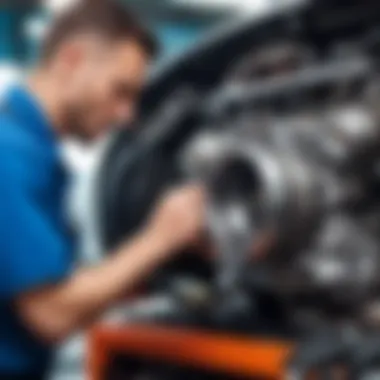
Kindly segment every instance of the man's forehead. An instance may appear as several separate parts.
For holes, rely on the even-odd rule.
[[[149,58],[148,55],[142,46],[137,41],[132,38],[114,39],[109,38],[97,33],[89,32],[78,34],[66,40],[65,45],[72,45],[82,46],[89,50],[103,54],[107,57],[108,56],[117,57],[121,59],[131,59],[138,60],[141,62],[148,62]]]

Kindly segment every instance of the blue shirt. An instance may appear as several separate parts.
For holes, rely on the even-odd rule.
[[[66,183],[65,170],[60,158],[60,149],[52,128],[37,102],[26,89],[18,87],[12,89],[0,104],[0,324],[0,372],[16,373],[40,371],[47,366],[51,355],[51,348],[39,341],[22,324],[12,306],[12,302],[18,295],[62,281],[71,271],[73,249],[71,237],[66,224],[63,202]]]

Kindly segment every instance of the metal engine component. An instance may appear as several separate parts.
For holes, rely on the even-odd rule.
[[[250,127],[249,132],[232,128],[225,132],[204,133],[198,136],[189,144],[184,160],[186,171],[205,182],[208,188],[210,213],[209,230],[226,269],[230,284],[239,280],[252,255],[262,257],[292,281],[283,283],[288,289],[304,288],[319,288],[344,294],[348,289],[352,298],[360,297],[372,286],[377,285],[380,243],[376,231],[364,220],[378,213],[373,208],[376,204],[371,191],[372,183],[377,180],[374,168],[380,156],[380,120],[375,111],[364,103],[320,107],[312,112],[294,112],[290,115],[271,115],[264,124]]]

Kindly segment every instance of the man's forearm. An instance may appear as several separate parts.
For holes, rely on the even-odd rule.
[[[204,213],[204,193],[201,187],[192,184],[168,193],[157,206],[155,211],[145,227],[145,232],[121,247],[99,267],[80,271],[75,274],[63,284],[31,292],[15,299],[17,311],[27,327],[39,337],[45,341],[52,342],[59,341],[98,316],[110,306],[119,300],[121,296],[133,288],[152,271],[170,256],[171,251],[178,251],[192,242],[194,238],[199,236],[203,229]]]
[[[136,285],[165,260],[169,249],[157,236],[141,234],[130,242],[122,246],[116,251],[100,266],[87,269],[80,270],[64,283],[60,285],[26,294],[17,301],[17,306],[24,321],[31,330],[44,340],[49,341],[58,341],[97,317],[121,298],[127,292],[132,290]]]

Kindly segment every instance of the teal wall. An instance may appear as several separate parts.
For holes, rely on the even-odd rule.
[[[31,11],[32,10],[22,6],[22,8],[10,5],[6,6],[0,6],[0,63],[4,61],[9,62],[23,62],[27,59],[28,53],[28,44],[25,34],[24,23]]]
[[[166,56],[174,54],[179,54],[188,47],[194,44],[196,44],[200,37],[205,31],[208,27],[206,25],[191,23],[186,24],[186,23],[167,23],[156,27],[156,32],[161,43],[163,48],[163,52]]]

